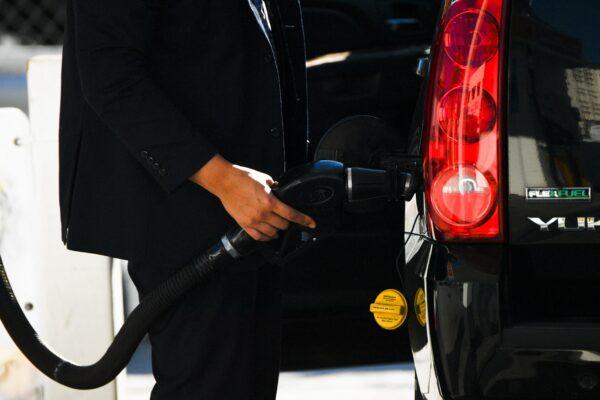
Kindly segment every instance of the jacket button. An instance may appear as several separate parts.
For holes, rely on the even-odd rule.
[[[166,175],[166,170],[164,168],[160,168],[158,171],[159,176],[161,176],[161,177]]]
[[[280,135],[280,129],[278,127],[274,127],[269,130],[270,137],[271,136],[275,138],[278,138]]]

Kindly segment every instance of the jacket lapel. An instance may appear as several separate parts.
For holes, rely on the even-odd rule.
[[[250,7],[251,11],[265,38],[269,43],[271,43],[271,39],[266,31],[260,15],[260,10],[257,9],[255,3],[251,0],[247,0],[248,6]]]

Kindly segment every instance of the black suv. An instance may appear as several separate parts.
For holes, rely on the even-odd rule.
[[[413,310],[408,319],[410,339],[418,380],[416,397],[430,399],[600,399],[600,127],[600,3],[592,1],[494,0],[447,0],[443,6],[431,54],[425,91],[412,131],[411,154],[422,157],[424,184],[415,199],[406,206],[406,263],[403,271],[404,287]]]

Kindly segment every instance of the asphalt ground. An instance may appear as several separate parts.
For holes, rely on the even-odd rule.
[[[414,374],[412,364],[405,363],[361,367],[313,370],[294,372],[285,372],[280,375],[279,387],[277,400],[330,400],[334,399],[353,400],[408,400],[413,398],[414,392]],[[154,381],[152,376],[148,374],[130,374],[125,380],[123,391],[123,400],[147,400]]]

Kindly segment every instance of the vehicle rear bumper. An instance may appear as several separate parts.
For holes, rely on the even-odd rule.
[[[419,287],[426,292],[427,323],[422,327],[414,311],[408,319],[409,334],[419,385],[427,399],[600,399],[600,322],[541,321],[520,321],[512,318],[510,279],[508,275],[511,248],[503,245],[458,245],[446,246],[422,241],[420,247],[404,267],[404,281],[407,297],[412,304]]]

